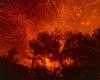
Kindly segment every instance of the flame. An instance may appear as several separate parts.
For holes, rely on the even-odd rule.
[[[45,64],[47,67],[49,69],[53,67],[53,62],[52,62],[47,58],[45,58],[46,63]]]
[[[74,61],[71,57],[67,57],[63,62],[65,66],[69,66],[74,65]]]
[[[65,44],[65,40],[60,40],[61,48],[60,46],[59,53],[61,53],[63,49]]]
[[[2,30],[0,33],[0,48],[3,50],[0,50],[1,54],[0,55],[6,55],[7,51],[11,48],[17,48],[17,49],[19,53],[14,57],[16,57],[20,60],[18,62],[23,65],[30,66],[30,65],[32,61],[24,56],[30,55],[28,44],[28,41],[34,38],[36,38],[38,33],[44,31],[50,32],[56,28],[58,28],[63,31],[61,32],[71,31],[76,32],[80,31],[84,33],[88,32],[88,33],[92,34],[94,30],[100,26],[100,4],[100,0],[75,0],[60,0],[62,1],[56,0],[44,0],[44,2],[40,0],[35,2],[39,3],[35,5],[32,4],[36,4],[35,3],[31,1],[28,1],[28,5],[24,5],[24,7],[20,4],[24,3],[23,4],[26,2],[15,2],[18,0],[10,2],[8,1],[9,6],[5,4],[0,1],[0,5],[4,5],[3,8],[0,8],[0,14],[3,11],[4,14],[0,15],[0,21],[4,22],[5,24],[9,23],[7,21],[16,25],[18,26],[11,26],[13,25],[7,26],[9,25],[5,25],[10,28],[6,31],[4,26],[2,26],[1,25],[0,30]],[[46,57],[44,58],[45,64],[45,65],[48,69],[53,68],[58,68],[60,64],[59,61],[52,61],[48,58]],[[70,57],[67,57],[64,62],[65,65],[69,66],[74,64],[74,60]],[[64,42],[62,39],[61,43],[61,47],[59,51],[60,52],[61,52],[64,46]],[[43,62],[40,60],[38,60],[38,63],[43,66]],[[4,19],[3,15],[6,14]],[[9,33],[2,32],[5,31]],[[25,53],[27,54],[24,55],[24,53]],[[5,13],[6,11],[7,13],[7,14]],[[23,53],[23,54],[19,54],[22,53]],[[25,7],[25,11],[24,9]],[[10,30],[10,34],[9,32]],[[17,28],[14,28],[15,27]],[[12,29],[13,28],[15,29]]]
[[[60,63],[56,60],[57,61],[52,61],[48,58],[46,56],[45,61],[45,65],[48,70],[53,70],[59,68],[60,68]]]

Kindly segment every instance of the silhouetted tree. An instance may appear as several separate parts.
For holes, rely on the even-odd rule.
[[[49,54],[52,54],[53,55],[50,59],[54,61],[54,60],[58,59],[59,55],[59,47],[60,49],[59,37],[58,39],[59,35],[54,34],[56,33],[50,34],[46,32],[41,32],[43,33],[39,33],[36,39],[37,40],[31,40],[29,43],[29,45],[33,52],[31,53],[35,55],[34,56],[40,55],[43,56],[48,56],[49,58]],[[32,60],[35,62],[34,60],[35,58]]]
[[[75,33],[70,33],[72,32],[68,33],[67,32],[65,39],[65,45],[63,49],[62,54],[65,56],[69,56],[73,58],[74,60],[74,66],[79,66],[79,62],[81,67],[81,65],[85,66],[85,65],[90,63],[90,59],[92,55],[93,56],[94,51],[95,53],[94,45],[95,47],[94,40],[93,41],[92,37],[89,37],[91,36],[87,34],[83,35],[81,32]]]
[[[92,36],[94,40],[95,46],[94,45],[95,52],[93,56],[92,60],[94,63],[94,65],[99,65],[100,67],[100,62],[99,64],[100,58],[100,28],[99,28],[95,30]]]
[[[46,56],[44,55],[49,56],[49,54],[51,54],[54,56],[51,58],[54,62],[54,60],[59,60],[60,63],[64,71],[65,66],[63,66],[63,60],[67,58],[65,57],[71,57],[74,61],[74,66],[75,68],[79,67],[88,66],[93,66],[97,64],[100,59],[99,60],[100,54],[99,55],[100,43],[100,29],[97,29],[91,37],[89,34],[84,34],[81,32],[76,33],[68,32],[63,35],[62,34],[59,30],[55,30],[55,32],[50,32],[52,33],[45,32],[39,33],[38,38],[37,36],[36,40],[31,40],[29,43],[29,45],[32,50],[32,54],[36,55],[37,57],[37,55]],[[59,52],[60,46],[61,48],[60,40],[62,40],[62,37],[64,39],[65,43],[63,49],[59,54]],[[33,58],[33,62],[35,62],[34,60]]]

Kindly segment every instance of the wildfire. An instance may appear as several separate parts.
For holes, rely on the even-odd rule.
[[[55,29],[55,28],[59,28],[63,32],[69,31],[70,30],[76,32],[80,31],[84,33],[84,32],[88,32],[91,33],[97,28],[100,26],[100,4],[100,0],[61,0],[62,1],[56,0],[40,0],[38,1],[34,0],[29,1],[27,0],[25,1],[29,3],[26,5],[21,5],[26,3],[22,1],[22,3],[20,0],[20,3],[16,2],[9,2],[9,0],[7,1],[7,5],[1,2],[0,0],[0,5],[2,4],[4,8],[0,8],[0,13],[3,13],[1,14],[0,15],[0,48],[3,50],[0,50],[0,55],[4,55],[4,53],[6,54],[9,49],[14,48],[18,49],[18,53],[19,52],[16,57],[21,61],[18,62],[21,64],[26,66],[30,66],[32,62],[33,61],[27,58],[24,58],[25,56],[30,55],[29,50],[28,43],[30,39],[36,38],[37,34],[40,32],[45,31],[49,32]],[[42,66],[44,66],[49,69],[55,68],[59,68],[61,63],[58,61],[52,61],[47,57],[42,57],[39,61],[37,58],[37,63]],[[64,61],[63,63],[67,66],[73,65],[74,64],[74,60],[70,57],[67,57]],[[60,53],[63,49],[64,45],[64,41],[62,39],[61,43],[61,47],[59,51]],[[5,25],[6,23],[6,26],[2,25],[2,21]],[[15,25],[10,25],[10,23],[14,24]],[[27,54],[24,55],[24,53],[25,53]],[[6,11],[7,13],[7,14],[5,13]],[[23,53],[23,54],[19,54],[22,53]],[[7,31],[6,29],[7,27]],[[19,58],[20,55],[20,59]],[[44,64],[45,62],[45,66]],[[9,33],[6,33],[7,32]]]
[[[42,67],[44,67],[50,71],[53,71],[55,69],[61,69],[61,64],[58,60],[54,60],[52,61],[47,57],[41,56],[41,58],[39,60],[37,56],[37,58],[33,65],[33,67],[41,66]],[[71,57],[67,57],[66,59],[62,61],[63,65],[68,67],[74,65],[74,61]],[[20,61],[19,63],[25,66],[28,66],[30,69],[32,66],[31,67],[32,64],[32,60],[30,58],[30,60],[26,58],[25,60],[25,58],[21,60]]]

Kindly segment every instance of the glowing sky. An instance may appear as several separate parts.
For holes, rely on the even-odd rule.
[[[12,48],[16,48],[20,53],[25,53],[22,51],[26,50],[25,52],[27,52],[27,47],[28,43],[27,42],[31,39],[35,37],[36,37],[37,33],[38,33],[45,30],[46,31],[50,31],[56,28],[56,27],[64,31],[68,31],[70,30],[76,32],[80,31],[83,32],[87,32],[92,33],[96,28],[100,27],[100,0],[0,0],[0,51],[1,55],[2,55]]]

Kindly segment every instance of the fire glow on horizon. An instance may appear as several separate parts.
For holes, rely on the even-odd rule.
[[[24,64],[22,65],[30,66],[30,65],[32,61],[26,58],[23,58],[28,55],[29,55],[28,42],[30,40],[36,37],[39,32],[46,31],[50,32],[56,28],[57,28],[63,31],[69,31],[78,32],[80,31],[84,33],[88,33],[87,32],[91,34],[96,28],[100,27],[100,0],[37,0],[26,0],[26,2],[22,1],[23,0],[18,0],[18,2],[14,0],[13,1],[7,0],[7,3],[0,1],[0,5],[4,7],[2,8],[1,6],[0,11],[0,13],[6,14],[6,16],[0,14],[0,22],[2,22],[8,26],[4,27],[1,27],[3,25],[0,25],[0,31],[1,29],[2,31],[0,33],[0,40],[1,38],[0,45],[1,43],[0,48],[3,50],[0,50],[0,52],[4,53],[5,52],[11,48],[14,47],[21,50],[18,52],[22,54],[19,54],[15,56],[18,57],[19,61],[16,63]],[[45,64],[48,68],[52,67],[52,63],[53,64],[49,59],[45,58],[46,64]],[[65,60],[65,62],[67,65],[71,65],[75,63],[74,62],[71,58],[69,58]],[[8,25],[9,21],[11,23],[16,25],[17,26],[12,26],[16,28],[12,29],[11,24],[10,26]],[[26,50],[26,54],[23,56],[22,52],[23,53],[24,53],[22,50]],[[5,28],[8,27],[8,29],[6,32]],[[6,45],[10,47],[8,48],[3,46],[7,46]],[[58,61],[57,63],[56,61],[57,65],[59,65]],[[10,36],[12,40],[8,40],[10,39]],[[8,32],[11,31],[12,33]],[[7,34],[4,33],[7,32]],[[7,35],[8,37],[8,38],[6,37]],[[18,25],[15,24],[20,24]],[[19,45],[16,44],[18,43]],[[4,19],[4,23],[3,21]],[[20,48],[19,46],[20,44]],[[2,53],[1,55],[3,55]],[[7,19],[9,20],[6,20]]]

